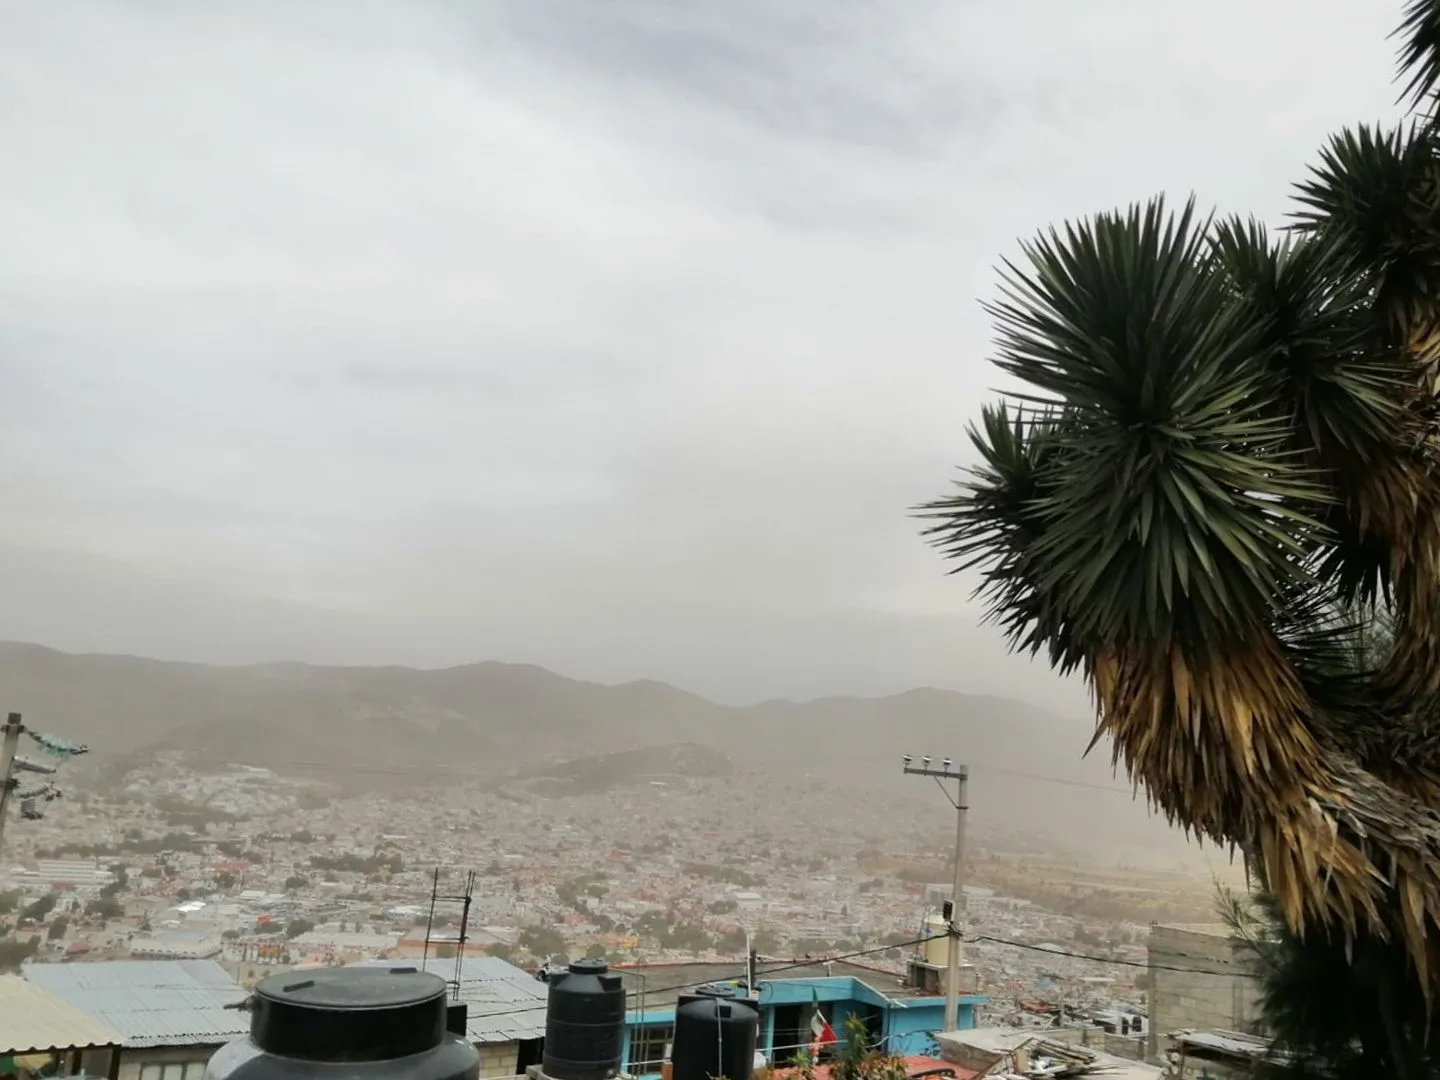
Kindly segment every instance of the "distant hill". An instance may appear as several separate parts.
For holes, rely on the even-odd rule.
[[[681,743],[586,756],[551,765],[519,772],[514,782],[524,784],[534,793],[555,797],[596,793],[616,788],[652,783],[667,783],[688,778],[712,778],[730,776],[735,772],[734,764],[727,754],[713,748],[693,743]]]
[[[1093,836],[1100,844],[1169,841],[1111,775],[1107,750],[1081,760],[1092,729],[1088,718],[1064,718],[1015,700],[926,688],[881,698],[838,697],[804,702],[770,701],[747,707],[722,706],[661,682],[641,681],[610,685],[571,679],[537,666],[488,662],[436,670],[390,667],[325,667],[294,664],[224,667],[108,655],[74,655],[24,643],[0,643],[0,708],[23,712],[34,724],[89,743],[99,757],[183,751],[200,763],[248,763],[360,780],[367,787],[417,779],[526,773],[565,779],[564,763],[586,758],[585,783],[597,783],[608,772],[660,770],[653,755],[625,753],[659,749],[660,757],[678,755],[692,775],[725,775],[716,768],[769,769],[789,779],[808,775],[856,785],[898,787],[934,801],[938,794],[899,774],[902,753],[951,755],[972,765],[972,801],[978,823],[1050,835]]]

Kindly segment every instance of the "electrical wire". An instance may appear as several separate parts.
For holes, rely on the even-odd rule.
[[[987,935],[961,939],[962,943],[988,943],[1043,953],[1047,955],[1084,960],[1091,962],[1201,975],[1232,976],[1237,974],[1237,970],[1218,970],[1211,968],[1187,967],[1104,957],[1050,948],[1035,944]],[[888,945],[824,957],[801,959],[755,972],[758,980],[786,971],[847,960],[900,948],[905,948],[944,938],[946,934],[936,934]],[[690,982],[646,989],[648,995],[690,989],[732,980],[709,977]],[[547,1002],[527,1007],[471,1014],[470,1019],[511,1016],[546,1009]],[[462,984],[485,982],[490,980],[463,980]],[[630,969],[616,968],[618,974]],[[1196,955],[1196,959],[1212,959]],[[743,971],[736,980],[744,977]]]
[[[1223,975],[1234,975],[1237,971],[1192,968],[1119,958],[1111,958],[1057,949],[1048,946],[1016,941],[987,935],[981,935],[963,940],[967,943],[991,943],[1043,953],[1049,955],[1083,960],[1096,963],[1196,974]],[[1181,953],[1174,954],[1219,964],[1239,964],[1239,962]]]
[[[1182,973],[1228,977],[1243,973],[1238,962],[1229,970],[1181,966],[1098,956],[988,935],[961,938],[962,944],[991,944],[1037,952],[1052,956],[1083,960],[1089,962]],[[756,971],[757,982],[765,977],[792,970],[848,960],[901,948],[906,948],[945,938],[946,934],[935,934],[906,941],[830,956],[799,959]],[[712,976],[688,982],[648,988],[646,995],[661,994],[745,979],[745,972],[741,971],[730,979]],[[548,1000],[531,1006],[470,1014],[469,1019],[512,1016],[547,1009]],[[1233,962],[1186,953],[1172,953],[1218,964],[1228,964]],[[492,982],[494,979],[460,979],[461,986]],[[153,988],[193,989],[193,984],[173,984]],[[638,969],[618,967],[611,970],[622,975]],[[398,959],[390,963],[394,966],[402,966],[404,961]]]
[[[788,970],[851,959],[885,952],[892,949],[903,948],[924,944],[930,941],[944,939],[949,935],[941,933],[923,936],[915,939],[893,944],[889,944],[828,957],[799,959],[781,966],[768,969],[763,972],[757,972],[757,977]]]
[[[946,935],[932,935],[898,943],[825,957],[804,959],[756,972],[757,981],[763,977],[777,972],[841,961],[895,949],[917,945]],[[729,980],[712,976],[689,982],[648,988],[645,995],[661,994],[743,979],[744,971]],[[469,1019],[509,1016],[546,1009],[549,1001],[517,1009],[507,1009],[491,1012],[470,1014]],[[490,982],[490,979],[461,980],[462,985]],[[621,974],[633,969],[615,968],[614,973]]]

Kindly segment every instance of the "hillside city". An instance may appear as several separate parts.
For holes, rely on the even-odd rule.
[[[685,993],[740,993],[758,1009],[755,1058],[778,1072],[869,1046],[919,1073],[946,1068],[965,1080],[1028,1046],[1037,1063],[1073,1057],[1134,1080],[1156,1080],[1169,1055],[1209,1031],[1226,1040],[1254,1028],[1255,989],[1218,914],[1248,884],[1227,851],[1184,846],[1102,760],[1070,758],[1065,747],[1076,723],[1016,701],[934,690],[728,710],[661,684],[587,684],[535,667],[489,663],[442,671],[190,666],[125,657],[89,657],[0,642],[0,664],[13,675],[45,671],[33,690],[54,731],[13,714],[3,729],[16,775],[0,844],[0,1007],[11,993],[11,1016],[68,1007],[75,1043],[25,1047],[23,1031],[9,1037],[28,1077],[101,1072],[116,1080],[201,1080],[218,1049],[245,1035],[251,1002],[295,973],[423,970],[468,1010],[465,1028],[486,1079],[533,1073],[549,1036],[546,986],[571,963],[601,962],[620,979],[625,1003],[617,1071],[646,1080],[666,1074]],[[898,738],[974,746],[987,756],[967,776],[963,814],[952,759],[876,754]],[[234,728],[209,739],[224,712],[264,701],[272,712],[253,753]],[[115,697],[137,725],[107,730],[69,689]],[[187,693],[210,722],[165,728],[167,701]],[[624,742],[626,703],[657,709]],[[964,823],[961,903],[953,907],[954,849]],[[406,693],[423,695],[419,721],[401,715]],[[436,731],[468,729],[449,754]],[[530,740],[516,706],[544,723]],[[804,743],[815,722],[826,723],[824,744]],[[1255,1043],[1225,1044],[1224,1054],[1254,1055]],[[325,752],[354,731],[344,754]],[[365,744],[370,732],[395,753]]]
[[[0,1080],[1440,1080],[1440,0],[1152,2],[457,0],[393,3],[47,1],[5,5],[0,56],[0,471]]]
[[[476,874],[465,933],[467,954],[497,956],[529,967],[593,955],[621,964],[727,960],[743,967],[748,945],[763,957],[815,957],[866,951],[872,964],[899,972],[949,890],[944,815],[915,836],[913,803],[857,807],[842,788],[764,784],[764,776],[651,781],[594,794],[552,797],[480,784],[426,789],[409,798],[392,795],[325,798],[314,784],[245,765],[213,773],[190,772],[179,756],[130,771],[111,792],[79,792],[45,818],[11,828],[2,900],[14,933],[0,945],[8,962],[152,958],[218,958],[243,986],[283,967],[456,955],[463,910],[455,899],[440,900],[430,916],[432,891],[454,898],[471,868]],[[1053,1007],[1062,994],[1072,1008],[1102,1010],[1145,1003],[1146,938],[1154,921],[1204,922],[1213,917],[1214,883],[1202,876],[1104,870],[988,851],[981,845],[970,856],[963,917],[967,936],[978,939],[965,946],[995,1022],[1015,1021],[1026,1009]],[[887,818],[913,824],[890,837],[875,825]]]

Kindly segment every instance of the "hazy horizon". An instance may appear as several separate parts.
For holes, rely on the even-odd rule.
[[[818,703],[833,698],[881,700],[919,692],[935,691],[1010,701],[1067,720],[1082,718],[1072,708],[1068,716],[1063,706],[1058,708],[1027,697],[1022,693],[998,694],[957,686],[919,684],[873,693],[825,693],[802,696],[776,696],[728,701],[674,681],[646,675],[622,678],[592,678],[521,658],[480,657],[455,663],[436,664],[383,662],[355,663],[307,660],[284,657],[272,659],[230,661],[147,654],[115,649],[66,649],[44,641],[0,637],[0,646],[43,649],[75,657],[110,658],[239,670],[293,665],[321,669],[394,669],[421,672],[439,672],[460,670],[491,664],[521,668],[535,668],[567,680],[615,687],[636,684],[659,684],[720,705],[745,707],[783,702],[802,704]]]
[[[997,5],[731,2],[719,8],[533,0],[346,6],[229,0],[193,5],[64,0],[13,9],[1,47],[7,168],[0,176],[0,283],[10,301],[0,313],[0,468],[10,510],[0,556],[0,636],[61,648],[220,663],[276,661],[437,666],[488,659],[527,662],[599,682],[653,677],[723,702],[894,692],[927,685],[1014,697],[1069,714],[1086,708],[1082,690],[1015,656],[920,537],[907,508],[943,493],[970,454],[964,430],[995,383],[981,301],[995,292],[994,265],[1046,224],[1165,192],[1274,220],[1328,134],[1347,123],[1393,116],[1393,4],[1224,1],[1204,10],[1106,0]]]

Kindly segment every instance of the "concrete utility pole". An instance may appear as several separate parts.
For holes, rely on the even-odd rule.
[[[0,730],[0,805],[0,844],[3,844],[3,835],[10,802],[20,783],[14,775],[17,770],[49,775],[56,774],[57,767],[17,756],[20,735],[29,734],[48,753],[58,758],[67,758],[86,753],[88,747],[48,734],[34,732],[24,726],[21,714],[11,712]],[[22,816],[33,820],[44,816],[37,808],[40,800],[50,802],[64,794],[52,783],[47,782],[41,788],[19,793]]]
[[[963,899],[966,822],[968,807],[968,768],[964,765],[954,765],[950,758],[944,758],[939,768],[932,768],[929,755],[922,757],[920,766],[914,765],[910,754],[903,757],[903,774],[933,777],[956,811],[956,832],[954,850],[952,897],[945,913],[947,928],[947,961],[946,998],[943,1024],[946,1031],[957,1030],[958,1012],[960,949],[959,912]],[[952,797],[945,780],[956,780],[956,794]]]
[[[20,713],[8,713],[7,721],[0,730],[3,734],[3,742],[0,742],[0,846],[3,846],[3,832],[11,795],[18,784],[13,775],[15,762],[20,736],[25,730]]]

